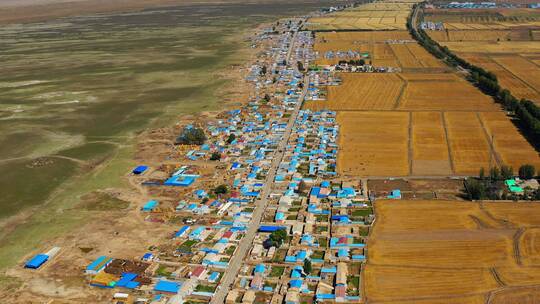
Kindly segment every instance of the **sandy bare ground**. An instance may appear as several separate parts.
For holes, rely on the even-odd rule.
[[[96,13],[101,13],[123,11],[132,11],[163,6],[167,6],[209,4],[245,4],[268,3],[276,3],[285,2],[285,0],[118,0],[114,1],[106,0],[4,0],[0,2],[0,24],[33,22],[44,21],[56,18]],[[311,2],[318,2],[314,0]]]

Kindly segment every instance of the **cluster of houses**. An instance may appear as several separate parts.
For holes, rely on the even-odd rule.
[[[357,302],[361,300],[361,270],[366,258],[365,239],[374,220],[373,210],[364,186],[355,181],[344,181],[338,178],[335,170],[338,147],[336,141],[340,130],[335,121],[336,113],[329,111],[314,112],[303,109],[297,117],[285,156],[278,170],[265,214],[244,266],[227,298],[226,303],[310,303],[316,301]],[[285,237],[280,241],[274,242],[279,230]]]
[[[253,83],[254,95],[244,107],[222,113],[202,127],[207,138],[203,145],[186,148],[183,165],[168,169],[166,178],[159,183],[154,180],[141,182],[153,192],[161,194],[141,204],[140,212],[147,220],[166,223],[172,228],[168,239],[151,248],[143,255],[134,259],[100,256],[87,265],[86,272],[91,286],[113,290],[115,299],[123,303],[207,303],[213,296],[252,219],[255,203],[260,196],[278,144],[284,135],[290,118],[300,99],[304,86],[304,74],[298,70],[299,62],[307,64],[314,58],[312,50],[312,36],[306,32],[298,32],[290,59],[289,52],[297,24],[288,21],[272,31],[264,31],[257,39],[258,44],[267,44],[268,48],[259,55],[259,59],[249,70],[247,81]],[[334,294],[335,276],[349,271],[346,260],[358,260],[363,253],[363,241],[352,236],[365,219],[334,208],[357,204],[358,190],[355,185],[324,182],[320,184],[319,178],[335,179],[337,150],[336,141],[339,130],[335,122],[335,113],[301,111],[296,120],[289,145],[274,180],[276,187],[282,189],[272,194],[271,217],[271,223],[294,227],[294,236],[305,232],[302,242],[314,250],[301,250],[291,247],[291,254],[298,255],[296,259],[301,263],[319,248],[334,248],[334,252],[329,251],[328,262],[323,256],[320,263],[314,258],[314,269],[318,269],[320,264],[331,270],[322,279],[311,276],[313,282],[320,281],[320,287],[329,286],[319,297]],[[240,294],[243,302],[254,303],[261,292],[271,293],[275,290],[266,283],[267,273],[272,266],[260,263],[253,266],[253,276],[247,286],[244,281],[236,282],[232,293]],[[201,162],[216,163],[223,168],[219,173],[219,184],[213,184],[196,171]],[[342,233],[347,241],[340,240],[337,234],[332,234],[332,221],[347,226],[349,233]],[[143,180],[157,169],[139,165],[132,173]],[[290,262],[292,258],[283,256],[284,267],[293,267],[299,276],[292,285],[300,283],[305,272]],[[321,72],[316,78],[317,86],[335,80]],[[163,202],[163,194],[176,189],[183,194]],[[298,221],[292,220],[291,211],[297,208],[294,214],[302,214]],[[257,241],[249,252],[254,253],[260,250]],[[346,275],[337,284],[347,284]],[[320,190],[313,190],[313,196],[309,198],[309,187]],[[348,294],[337,292],[338,299]],[[246,285],[251,292],[241,291]],[[322,231],[318,226],[326,226],[326,232]],[[303,229],[309,222],[313,227]],[[322,243],[321,235],[325,235],[326,241]],[[336,245],[341,252],[338,258]],[[322,221],[322,214],[329,221]],[[338,221],[332,216],[335,211]],[[358,297],[358,283],[355,292]],[[359,276],[359,266],[355,273]],[[250,302],[250,294],[255,295]],[[281,252],[283,248],[273,250]],[[196,128],[190,125],[185,128]]]

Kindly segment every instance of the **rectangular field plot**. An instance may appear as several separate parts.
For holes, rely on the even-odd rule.
[[[479,114],[485,127],[489,137],[493,138],[495,151],[501,162],[514,168],[515,174],[521,165],[527,164],[531,164],[540,169],[540,158],[538,154],[535,150],[519,132],[518,130],[503,112],[488,112]]]
[[[491,58],[488,54],[475,54],[463,53],[461,56],[470,63],[483,68],[495,74],[502,87],[511,91],[513,95],[519,98],[524,98],[537,101],[540,101],[540,93],[536,90],[513,74]]]
[[[509,56],[495,56],[491,58],[498,63],[518,78],[533,88],[540,89],[540,68],[535,64],[529,61],[522,57],[515,55]]]
[[[456,174],[478,174],[480,167],[490,168],[490,158],[492,161],[492,165],[496,165],[495,158],[491,153],[489,144],[484,131],[476,113],[460,112],[446,112],[444,115],[446,122],[446,126],[448,133],[448,140],[450,144],[452,157],[454,168]]]
[[[509,265],[515,263],[512,254],[513,247],[512,238],[515,231],[509,230],[464,230],[440,231],[427,233],[420,228],[418,232],[397,232],[380,236],[370,241],[370,262],[377,264],[406,265],[417,267],[445,267],[449,268],[456,267],[493,267]]]
[[[456,78],[455,80],[447,81],[428,81],[430,79],[414,81],[408,81],[406,88],[405,93],[400,102],[399,109],[416,111],[421,110],[446,110],[450,111],[454,110],[467,111],[495,111],[500,108],[487,96],[482,93],[476,88],[464,80]],[[426,77],[431,77],[427,73]]]
[[[483,303],[489,294],[503,286],[522,287],[540,283],[540,277],[536,268],[540,263],[540,229],[535,227],[519,230],[524,224],[537,225],[538,217],[532,209],[540,207],[521,203],[484,203],[432,200],[379,200],[375,206],[377,216],[377,220],[368,241],[369,257],[364,271],[365,295],[367,301],[381,303]],[[520,217],[534,219],[523,222]],[[524,303],[518,301],[502,303]]]
[[[412,175],[452,175],[452,170],[450,165],[448,149],[444,127],[442,119],[442,114],[438,112],[412,112],[412,147],[413,151],[412,170]]]
[[[337,121],[340,126],[340,131],[338,161],[338,171],[344,175],[367,176],[403,176],[409,174],[408,145],[408,134],[409,114],[401,112],[338,112]]]
[[[440,303],[464,303],[462,302],[452,302],[456,297],[487,292],[498,287],[497,283],[493,278],[488,269],[461,269],[454,267],[450,269],[436,269],[438,270],[409,267],[405,265],[403,267],[372,265],[368,264],[365,268],[365,293],[368,300],[375,302],[388,303],[384,301],[402,303],[400,300],[429,298],[430,297],[440,300],[445,297],[449,297]]]
[[[325,109],[340,111],[351,110],[386,110],[393,109],[401,93],[403,82],[396,74],[384,73],[341,73],[342,84],[338,86],[332,86],[328,87],[328,96],[327,101],[314,101],[306,102],[305,108],[316,110]]]

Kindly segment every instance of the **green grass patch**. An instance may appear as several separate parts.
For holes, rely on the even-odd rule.
[[[284,273],[285,267],[279,266],[272,266],[271,269],[271,273],[270,271],[269,277],[279,277]]]

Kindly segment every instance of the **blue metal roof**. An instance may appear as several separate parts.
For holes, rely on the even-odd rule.
[[[156,285],[154,288],[154,291],[160,292],[173,293],[178,293],[179,289],[181,284],[176,282],[168,281],[164,280],[160,280]]]
[[[35,256],[25,264],[25,268],[37,269],[49,259],[49,256],[44,254],[39,254]]]

